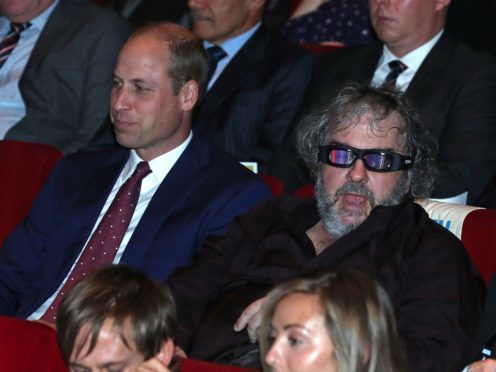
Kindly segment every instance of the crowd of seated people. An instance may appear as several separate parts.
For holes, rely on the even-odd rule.
[[[445,30],[450,0],[396,6],[384,0],[369,0],[370,21],[379,41],[370,45],[315,56],[262,25],[269,0],[192,0],[176,3],[183,13],[187,4],[191,17],[191,31],[172,23],[149,24],[132,32],[124,19],[94,5],[68,0],[25,1],[27,5],[19,12],[12,0],[1,2],[0,32],[4,33],[0,55],[0,92],[16,99],[4,103],[10,111],[0,115],[5,138],[51,144],[68,153],[112,143],[112,149],[67,155],[56,165],[25,220],[9,236],[0,250],[0,314],[54,323],[61,305],[84,298],[74,285],[102,265],[123,263],[170,287],[178,309],[177,345],[190,357],[277,371],[288,369],[289,353],[282,360],[278,337],[268,344],[278,326],[276,316],[291,296],[275,298],[279,282],[325,269],[354,269],[365,273],[385,289],[396,317],[397,335],[392,321],[386,325],[401,352],[392,347],[380,368],[370,347],[359,361],[368,368],[402,370],[401,353],[406,370],[438,371],[460,369],[479,356],[467,356],[476,333],[484,299],[482,281],[459,240],[437,224],[411,199],[422,196],[496,209],[496,71],[495,57],[470,50]],[[167,358],[154,358],[130,336],[124,316],[115,327],[104,319],[78,347],[79,327],[64,354],[69,362],[75,356],[91,357],[100,347],[100,333],[105,333],[114,347],[133,353],[143,370],[167,371],[172,353],[171,332],[165,339]],[[260,171],[283,179],[289,192],[308,181],[316,185],[316,198],[268,200],[271,194],[260,178],[239,165],[240,161],[254,162]],[[283,32],[312,14],[338,5],[333,2],[302,2]],[[337,348],[325,370],[338,370],[353,359]],[[128,18],[140,5],[130,1],[116,5]],[[490,358],[467,367],[468,372],[494,368]],[[345,341],[329,330],[322,339],[333,347]],[[262,334],[262,360],[254,341]],[[105,123],[108,115],[114,127],[110,138]],[[266,312],[264,327],[260,328],[263,307]]]

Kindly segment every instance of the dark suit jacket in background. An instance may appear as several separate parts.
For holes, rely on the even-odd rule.
[[[438,157],[440,172],[432,197],[443,198],[454,196],[469,190],[467,203],[471,205],[489,206],[496,207],[496,189],[491,184],[496,177],[496,63],[492,56],[476,53],[451,39],[447,34],[443,35],[424,60],[404,94],[414,106],[419,109],[431,135],[436,139],[439,145]],[[383,45],[379,43],[371,46],[335,52],[322,56],[315,69],[313,79],[306,96],[302,111],[305,112],[319,104],[346,82],[370,83],[382,53]]]
[[[28,216],[7,239],[0,251],[0,314],[27,317],[34,311],[56,290],[74,262],[87,239],[116,180],[129,157],[129,150],[117,149],[74,154],[63,158],[56,166],[47,183],[36,199]],[[258,177],[195,134],[191,142],[158,188],[129,241],[120,262],[143,271],[156,280],[164,280],[175,267],[187,264],[206,236],[223,234],[233,217],[246,211],[255,204],[270,198],[270,192]]]
[[[310,78],[310,72],[314,61],[314,57],[281,37],[273,34],[261,27],[245,44],[227,66],[205,97],[196,113],[194,123],[206,136],[211,142],[219,146],[240,161],[256,161],[263,165],[270,159],[273,149],[282,142],[288,128],[303,99],[303,95]]]
[[[7,132],[5,139],[50,144],[67,153],[74,152],[88,146],[102,126],[108,114],[112,76],[120,48],[129,36],[131,29],[127,22],[120,16],[84,1],[70,0],[61,0],[47,21],[33,50],[19,83],[20,91],[26,106],[26,116]]]

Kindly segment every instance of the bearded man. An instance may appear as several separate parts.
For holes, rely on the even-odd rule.
[[[252,210],[232,223],[226,236],[209,239],[191,267],[175,272],[168,282],[177,301],[180,324],[178,344],[194,358],[208,358],[220,361],[237,361],[245,365],[254,351],[249,346],[249,337],[255,341],[263,298],[276,282],[318,270],[352,268],[365,272],[385,288],[393,304],[404,351],[412,371],[448,371],[470,344],[480,312],[480,279],[459,240],[429,218],[426,212],[413,202],[413,198],[428,196],[433,184],[433,162],[434,144],[415,112],[397,94],[387,90],[360,86],[347,86],[330,101],[304,119],[298,135],[299,151],[316,179],[316,200],[285,198],[269,202]]]

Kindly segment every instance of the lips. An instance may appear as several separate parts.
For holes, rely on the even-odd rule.
[[[342,195],[342,201],[344,205],[350,208],[358,208],[360,209],[365,207],[369,203],[369,199],[365,196],[358,194],[351,194],[347,193],[347,194]]]

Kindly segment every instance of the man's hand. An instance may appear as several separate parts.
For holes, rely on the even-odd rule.
[[[260,325],[261,327],[262,315],[261,310],[266,300],[266,296],[251,303],[242,313],[234,325],[234,330],[237,332],[242,331],[246,326],[248,333],[249,337],[252,343],[257,341]]]
[[[492,359],[487,359],[483,361],[480,361],[470,364],[468,368],[468,372],[496,372],[496,360]]]

